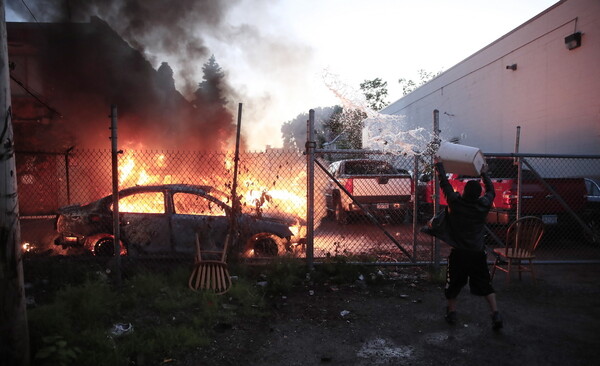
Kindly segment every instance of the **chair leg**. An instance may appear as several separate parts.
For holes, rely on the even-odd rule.
[[[492,280],[493,280],[496,270],[496,266],[498,265],[499,261],[499,260],[497,257],[496,259],[492,266],[491,279]]]
[[[508,258],[507,269],[506,284],[508,285],[510,282],[511,273],[512,267],[512,259],[510,258]]]

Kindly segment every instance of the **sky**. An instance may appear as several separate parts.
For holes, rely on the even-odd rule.
[[[403,78],[418,81],[418,69],[434,73],[448,69],[553,5],[558,0],[320,0],[232,0],[228,6],[221,9],[219,27],[200,27],[196,30],[227,76],[230,85],[240,100],[229,100],[236,117],[238,102],[243,104],[242,131],[251,150],[263,150],[265,146],[280,147],[282,143],[280,128],[282,124],[313,108],[340,105],[346,102],[361,104],[360,82],[380,78],[388,83],[388,103],[403,97],[398,79]],[[176,71],[178,59],[172,55],[155,52],[149,46],[146,50],[156,68],[165,60]],[[195,64],[190,79],[201,81],[201,66],[206,60],[191,60]],[[176,85],[182,88],[186,82],[177,74]],[[13,21],[11,13],[7,10],[7,21]],[[338,97],[340,93],[344,95],[345,102]]]

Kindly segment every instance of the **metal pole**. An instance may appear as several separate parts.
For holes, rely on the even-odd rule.
[[[417,246],[418,218],[419,212],[418,214],[418,209],[419,205],[417,192],[418,190],[419,165],[419,157],[415,155],[414,158],[414,171],[412,185],[413,183],[413,191],[412,195],[413,205],[413,223],[412,221],[413,229],[413,256],[415,262],[417,259]]]
[[[307,157],[307,242],[306,257],[308,266],[311,271],[314,267],[314,171],[315,155],[314,151],[316,147],[316,144],[314,140],[314,130],[315,112],[312,108],[309,112],[309,119],[307,122],[307,140],[305,148]]]
[[[520,157],[515,158],[515,163],[517,166],[517,196],[516,215],[516,219],[519,219],[521,217],[522,205],[522,162]],[[515,153],[517,154],[519,153],[520,137],[520,133],[521,127],[517,126],[516,138],[515,147]]]
[[[113,226],[114,248],[114,255],[116,260],[115,269],[115,274],[117,286],[121,286],[121,281],[120,230],[119,207],[119,183],[118,158],[119,150],[118,152],[117,123],[117,106],[113,104],[111,107],[111,116],[110,114],[111,122],[111,144],[112,166],[112,178],[113,200]]]
[[[237,222],[238,212],[240,209],[239,201],[237,195],[237,180],[238,176],[239,154],[239,150],[241,130],[242,110],[242,103],[239,103],[238,108],[237,130],[236,135],[236,140],[234,160],[234,167],[232,189],[232,215],[230,225],[230,241],[233,240],[235,241],[236,237],[235,233],[237,229]]]
[[[434,216],[438,211],[440,206],[439,201],[439,192],[440,190],[438,177],[434,169],[433,174],[434,190],[434,197],[433,204],[434,202],[433,212]],[[439,110],[435,109],[433,112],[433,132],[435,144],[440,142],[439,135],[440,132],[439,127]],[[433,239],[434,245],[434,270],[437,271],[439,270],[441,260],[440,253],[440,243],[438,239],[434,237]],[[433,155],[432,157],[432,164],[433,162]]]
[[[71,152],[74,148],[74,146],[73,146],[66,150],[65,155],[65,170],[66,180],[67,200],[67,204],[71,205],[71,199],[70,182],[69,157],[69,156]]]

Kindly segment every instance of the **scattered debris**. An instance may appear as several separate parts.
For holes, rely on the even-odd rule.
[[[124,324],[126,323],[118,323],[113,325],[113,327],[110,332],[113,336],[120,336],[128,334],[133,332],[134,328],[132,324],[130,323]]]
[[[391,341],[379,338],[366,342],[357,353],[358,357],[364,358],[372,360],[376,364],[389,364],[393,359],[410,358],[413,356],[414,351],[411,346],[397,346]]]
[[[350,311],[344,310],[340,312],[340,314],[343,318],[344,317],[350,314]]]

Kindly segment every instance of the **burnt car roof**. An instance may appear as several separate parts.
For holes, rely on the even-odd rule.
[[[119,194],[129,194],[133,193],[155,191],[170,190],[174,190],[182,192],[192,192],[205,194],[211,192],[214,188],[210,186],[199,185],[185,184],[162,184],[160,185],[147,185],[135,186],[119,190]],[[108,197],[112,196],[112,194],[107,196]]]

